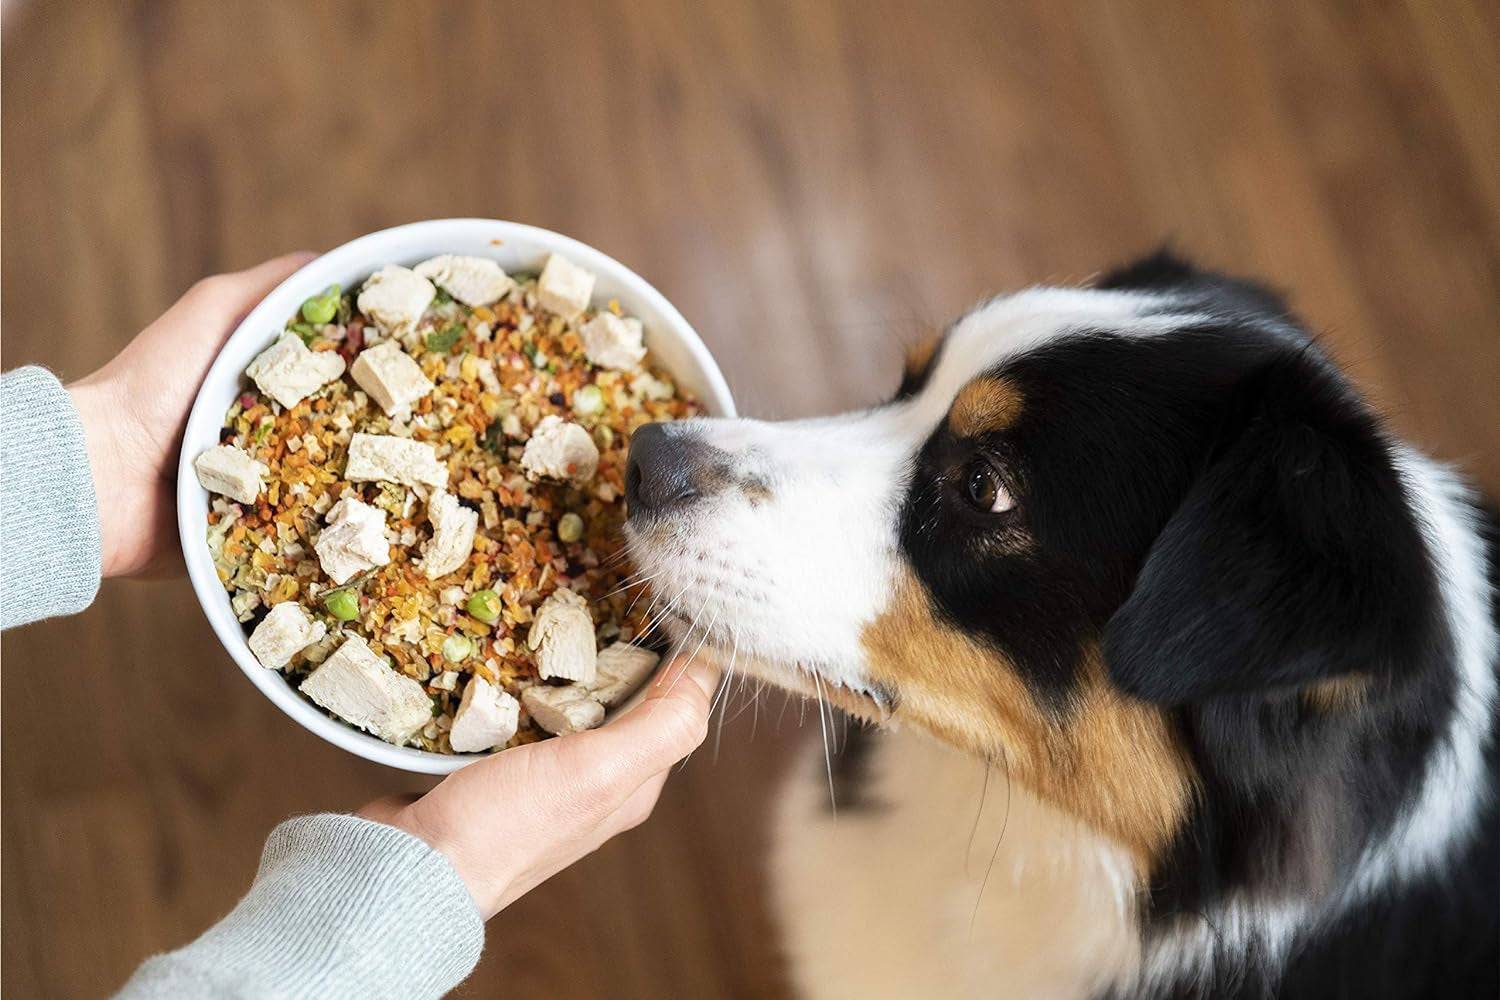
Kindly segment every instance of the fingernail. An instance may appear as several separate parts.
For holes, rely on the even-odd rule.
[[[717,664],[706,658],[693,657],[684,668],[685,677],[695,683],[707,695],[711,696],[719,682],[721,672]]]

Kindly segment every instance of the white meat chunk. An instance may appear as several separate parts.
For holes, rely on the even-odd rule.
[[[314,542],[314,548],[323,570],[335,584],[342,584],[358,573],[390,562],[389,544],[385,532],[385,512],[354,498],[345,498],[337,503],[329,512],[326,526]]]
[[[432,703],[419,682],[392,669],[387,660],[373,652],[362,637],[354,636],[347,640],[303,681],[299,689],[317,704],[348,722],[398,746],[407,742],[432,719]]]
[[[596,679],[588,688],[593,697],[607,707],[613,707],[623,701],[638,689],[654,671],[660,659],[658,654],[648,649],[618,641],[596,655]]]
[[[521,700],[533,721],[544,730],[555,735],[577,732],[597,727],[604,719],[606,708],[577,685],[556,686],[534,685],[523,690]]]
[[[447,486],[448,470],[437,458],[433,445],[395,436],[354,433],[351,438],[344,476],[350,482],[373,481],[388,481],[408,486],[425,485],[441,489]]]
[[[282,669],[294,655],[309,646],[322,640],[328,631],[326,625],[313,619],[303,607],[294,601],[285,601],[274,606],[253,632],[248,641],[249,647],[260,663],[268,669]]]
[[[450,745],[455,752],[482,752],[506,744],[516,733],[519,720],[519,704],[515,698],[478,676],[470,680],[463,693],[450,733]]]
[[[634,318],[622,318],[608,311],[599,313],[581,327],[580,331],[588,360],[599,367],[628,370],[638,367],[646,355],[641,320]]]
[[[579,267],[560,255],[555,253],[549,255],[537,284],[537,300],[542,307],[566,319],[572,320],[586,309],[590,301],[596,279],[594,274]]]
[[[428,517],[433,526],[433,535],[426,545],[421,563],[424,574],[430,581],[459,569],[471,554],[479,517],[478,512],[463,506],[456,497],[448,492],[434,494],[428,505]]]
[[[528,634],[528,647],[534,651],[539,675],[542,679],[561,678],[586,684],[594,682],[596,674],[596,648],[593,623],[585,599],[567,588],[557,588],[538,608]]]
[[[400,334],[410,329],[420,320],[437,292],[432,283],[412,270],[398,265],[388,264],[366,279],[357,298],[357,306],[360,312],[389,334]]]
[[[394,339],[385,341],[360,353],[350,369],[353,379],[390,417],[433,391],[434,386],[414,360],[402,350],[400,343]]]
[[[270,469],[241,449],[227,445],[218,445],[202,453],[193,463],[200,484],[207,490],[246,504],[253,504],[264,486],[264,478]]]
[[[340,377],[346,368],[343,358],[331,351],[311,351],[297,334],[285,331],[276,343],[256,357],[245,372],[263,392],[285,408],[290,408],[326,384]]]
[[[528,478],[535,481],[541,478],[570,481],[580,485],[592,479],[597,469],[599,454],[597,447],[587,430],[578,424],[564,421],[556,415],[548,415],[537,424],[526,444],[521,461],[522,468]]]
[[[415,273],[431,281],[445,290],[456,300],[470,306],[487,306],[502,298],[513,288],[515,283],[495,261],[484,257],[444,254],[419,263],[414,269]]]

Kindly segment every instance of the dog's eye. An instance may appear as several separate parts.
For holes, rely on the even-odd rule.
[[[1001,513],[1011,510],[1014,505],[1014,500],[1002,482],[999,475],[991,463],[981,458],[976,458],[971,462],[967,472],[967,497],[977,508],[990,513]]]

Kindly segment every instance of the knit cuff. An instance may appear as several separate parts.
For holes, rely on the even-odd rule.
[[[121,993],[120,998],[171,996],[183,990],[227,997],[297,996],[379,998],[440,997],[461,982],[477,963],[484,941],[483,921],[462,881],[445,857],[421,840],[389,826],[348,815],[322,814],[287,820],[270,834],[253,887],[230,914],[189,946],[146,961]]]
[[[68,394],[51,372],[39,367],[24,367],[0,376],[0,628],[8,628],[48,617],[75,613],[89,606],[97,592],[101,573],[101,541],[96,497],[81,423]]]

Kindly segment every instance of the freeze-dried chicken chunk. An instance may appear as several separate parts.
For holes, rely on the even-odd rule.
[[[618,641],[596,655],[596,679],[587,686],[592,696],[609,708],[623,701],[639,688],[656,668],[660,658],[658,654],[648,649]]]
[[[599,457],[598,449],[588,431],[578,424],[564,421],[555,415],[548,415],[537,424],[525,446],[521,461],[522,469],[530,480],[545,479],[565,480],[580,484],[592,479],[597,469]]]
[[[355,382],[389,415],[395,414],[433,391],[434,385],[396,340],[388,340],[361,352],[349,370]]]
[[[264,486],[264,479],[270,468],[255,459],[246,451],[229,445],[218,445],[202,453],[193,463],[200,484],[206,489],[245,504],[254,503]]]
[[[507,743],[516,733],[519,720],[519,705],[515,698],[480,677],[474,676],[465,688],[449,735],[451,748],[456,752],[482,752]]]
[[[260,664],[270,669],[282,669],[296,653],[323,639],[327,632],[326,624],[314,620],[304,608],[294,601],[285,601],[274,606],[253,632],[247,643]]]
[[[452,494],[444,492],[434,496],[429,503],[428,516],[435,532],[425,549],[421,564],[425,576],[431,580],[455,571],[463,565],[471,553],[478,524],[478,512],[465,507]]]
[[[355,636],[346,641],[301,683],[300,690],[316,703],[344,720],[381,738],[398,745],[407,742],[432,719],[432,702],[419,682],[395,671],[384,657],[376,655],[363,638]]]
[[[358,310],[383,330],[397,334],[405,332],[418,322],[437,292],[431,282],[410,269],[396,265],[386,265],[367,279],[358,295],[357,304]]]
[[[470,306],[487,306],[503,298],[516,284],[495,261],[482,257],[448,254],[443,254],[416,265],[414,271],[443,289],[456,300]]]
[[[326,384],[340,377],[345,369],[344,359],[332,351],[312,351],[296,333],[286,332],[281,335],[275,344],[258,355],[245,372],[263,392],[285,408],[290,408]]]
[[[533,721],[542,729],[555,735],[581,731],[597,727],[603,721],[605,714],[604,706],[590,696],[586,691],[575,685],[557,686],[535,685],[523,691],[521,700]]]
[[[535,653],[539,676],[544,679],[559,678],[585,683],[593,682],[596,675],[596,648],[593,622],[584,598],[567,588],[558,588],[539,606],[528,635],[528,645]]]
[[[355,432],[350,441],[344,478],[351,482],[386,481],[409,486],[422,485],[443,488],[447,484],[448,470],[437,458],[433,445],[392,435],[375,435]]]
[[[327,524],[314,543],[314,548],[323,570],[335,584],[342,584],[358,573],[388,563],[390,559],[389,543],[385,534],[385,512],[354,498],[346,498],[335,504],[328,514]]]
[[[549,255],[537,284],[537,301],[544,308],[568,320],[574,319],[586,309],[591,298],[595,281],[594,274],[580,267],[558,254],[554,253]]]
[[[610,312],[601,312],[579,328],[588,360],[597,366],[614,369],[632,369],[639,366],[646,355],[641,320],[633,318],[622,318]]]

